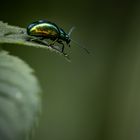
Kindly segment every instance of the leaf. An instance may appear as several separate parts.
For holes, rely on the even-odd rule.
[[[27,46],[32,46],[32,47],[48,49],[51,51],[53,51],[60,54],[61,55],[63,55],[66,59],[67,60],[70,62],[70,59],[68,54],[64,53],[62,53],[62,48],[60,46],[54,45],[49,45],[49,42],[46,40],[40,40],[36,37],[31,36],[27,35],[26,30],[25,28],[22,28],[15,26],[8,25],[7,23],[2,23],[4,22],[0,21],[0,44],[13,44]],[[33,41],[30,40],[35,40]]]
[[[15,26],[8,25],[7,23],[2,23],[4,22],[0,21],[0,44],[14,44],[18,45],[31,46],[39,48],[43,48],[48,49],[52,51],[54,51],[60,54],[62,54],[61,52],[61,48],[58,46],[49,46],[47,41],[46,40],[42,41],[37,40],[39,41],[37,42],[29,41],[29,39],[33,39],[36,37],[32,37],[28,35],[27,36],[26,29],[24,28],[22,28]]]
[[[24,62],[18,58],[10,55],[5,51],[0,51],[0,139],[3,140],[25,140],[28,136],[31,131],[33,127],[37,122],[38,117],[40,112],[41,105],[41,101],[40,96],[41,91],[40,87],[36,78],[33,74],[33,70]]]

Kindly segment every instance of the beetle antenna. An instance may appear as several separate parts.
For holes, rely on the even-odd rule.
[[[78,46],[85,50],[88,54],[91,53],[87,50],[89,49],[87,49],[83,46],[79,44],[79,43],[74,40],[70,38],[71,40],[72,42],[73,40],[73,44],[74,43]],[[69,38],[71,34],[75,28],[75,26],[71,27],[68,34],[69,36]]]
[[[75,28],[75,26],[74,26],[70,28],[68,35],[70,36],[73,31]]]
[[[85,50],[88,54],[90,53],[87,48],[86,48],[74,40],[72,39],[70,40],[78,46]]]

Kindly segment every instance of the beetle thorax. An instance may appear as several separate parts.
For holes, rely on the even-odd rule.
[[[68,44],[69,44],[71,40],[70,39],[69,35],[65,33],[63,29],[60,28],[60,39],[62,39],[64,41]]]

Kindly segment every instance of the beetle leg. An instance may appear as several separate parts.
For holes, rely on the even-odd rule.
[[[27,41],[36,41],[40,40],[40,41],[44,39],[44,37],[37,37],[29,36],[31,37],[27,38]]]
[[[64,52],[64,46],[65,48],[63,41],[58,39],[58,41],[57,42],[62,45],[62,48],[61,53],[63,53],[63,54],[67,59],[68,60],[70,61],[69,55],[68,54]]]
[[[64,53],[64,43],[60,40],[56,41],[62,45],[62,49],[61,52]]]
[[[45,45],[49,46],[48,42],[45,42],[43,39],[45,38],[41,37],[37,37],[39,38],[31,36],[25,39],[28,41],[39,43],[43,45]]]
[[[60,40],[58,38],[56,39],[51,43],[50,42],[49,46],[53,46],[55,42],[57,42],[62,45],[62,48],[61,53],[65,54],[63,55],[68,55],[64,53],[64,43]]]
[[[49,46],[53,46],[55,43],[56,41],[57,43],[58,39],[57,37],[53,42],[49,43]]]

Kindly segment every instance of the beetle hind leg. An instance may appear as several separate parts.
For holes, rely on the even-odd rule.
[[[58,38],[54,39],[56,40],[52,40],[54,41],[50,43],[49,46],[53,46],[57,41],[58,43]]]

